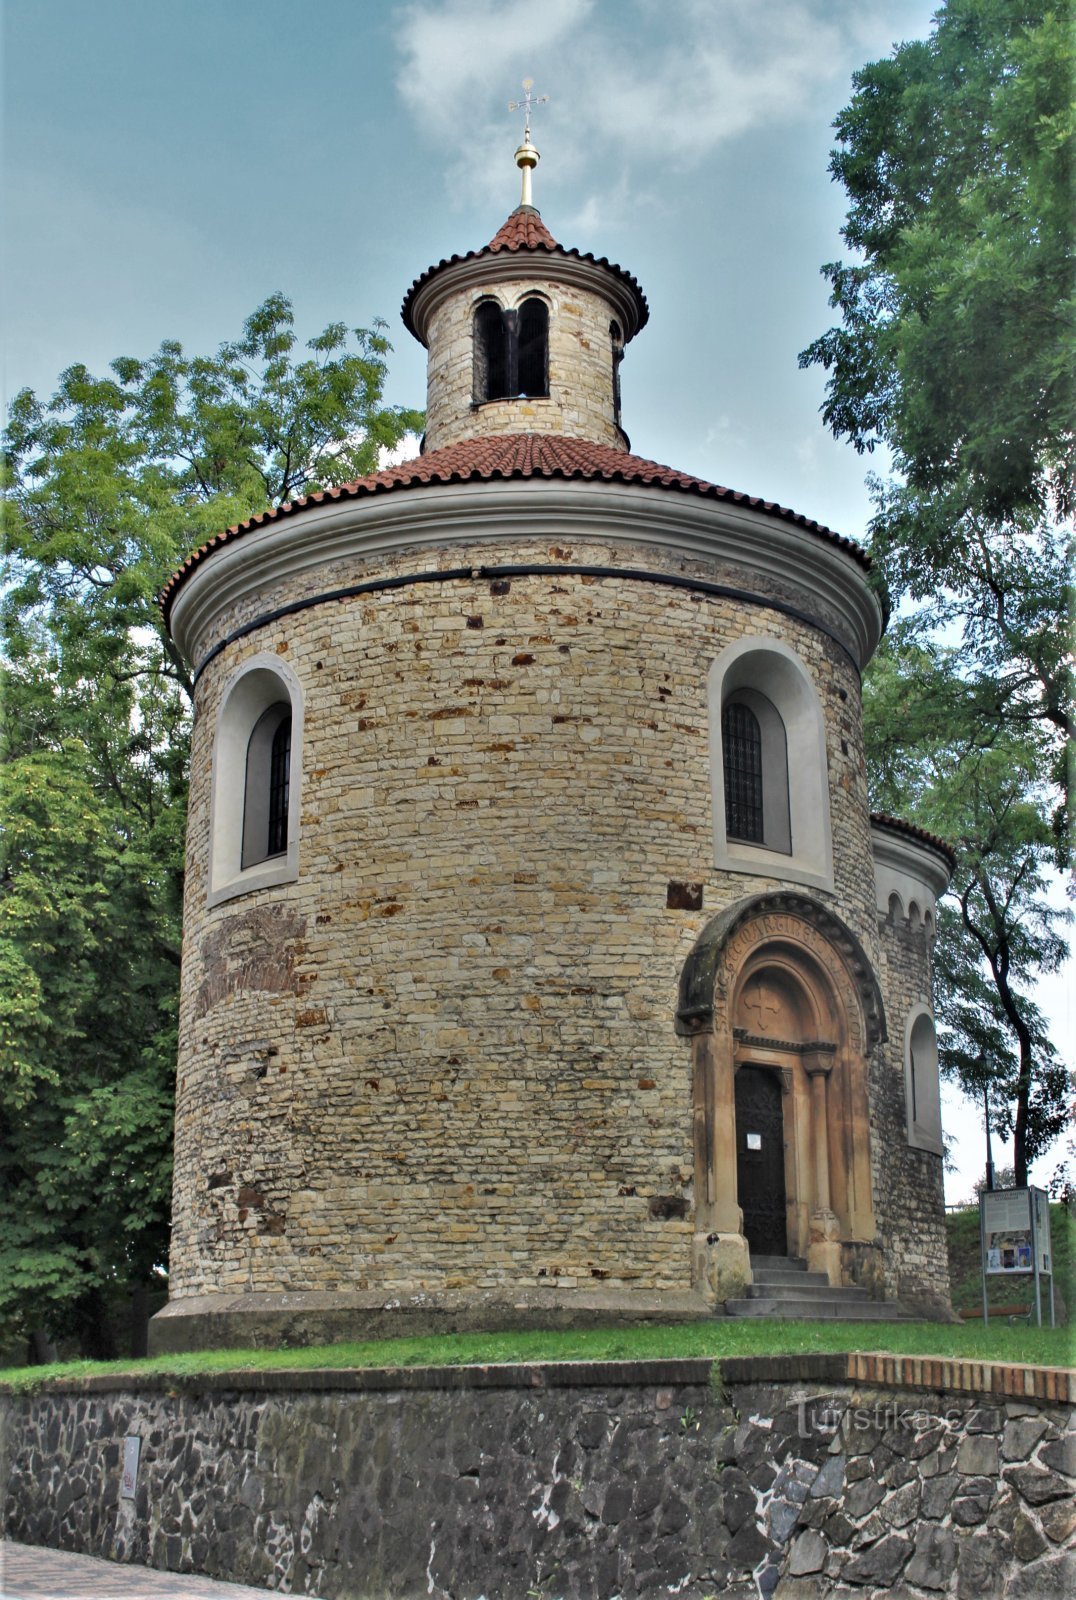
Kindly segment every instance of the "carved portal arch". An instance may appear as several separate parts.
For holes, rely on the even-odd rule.
[[[870,1050],[886,1037],[884,1009],[876,976],[859,941],[830,910],[796,893],[751,896],[714,919],[700,936],[682,973],[676,1028],[692,1039],[697,1212],[696,1265],[700,1286],[724,1300],[751,1277],[747,1236],[774,1238],[757,1227],[747,1186],[754,1169],[773,1187],[775,1168],[754,1161],[745,1144],[747,1129],[737,1126],[736,1106],[756,1103],[758,1097],[736,1092],[739,1073],[776,1075],[783,1088],[782,1152],[777,1153],[786,1199],[786,1250],[841,1283],[843,1245],[874,1242],[868,1075]]]
[[[676,1031],[685,1036],[712,1028],[718,984],[726,997],[728,973],[739,951],[785,933],[816,953],[832,972],[837,983],[855,991],[862,1020],[864,1048],[869,1051],[888,1038],[881,989],[862,944],[841,919],[823,905],[802,894],[785,891],[748,896],[712,919],[699,935],[681,974]]]

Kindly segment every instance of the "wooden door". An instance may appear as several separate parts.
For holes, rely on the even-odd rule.
[[[736,1072],[735,1097],[738,1200],[743,1213],[744,1234],[754,1254],[787,1255],[787,1234],[783,1098],[780,1080],[775,1073],[745,1064]]]

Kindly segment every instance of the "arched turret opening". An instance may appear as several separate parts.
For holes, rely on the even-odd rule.
[[[538,297],[528,297],[519,307],[517,325],[517,394],[531,398],[544,397],[549,395],[548,347],[549,314],[546,304]]]

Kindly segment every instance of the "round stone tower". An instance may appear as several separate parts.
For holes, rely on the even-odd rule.
[[[948,877],[944,845],[867,812],[859,679],[884,624],[861,549],[806,517],[631,455],[619,414],[620,359],[648,317],[640,285],[618,265],[560,246],[524,203],[485,247],[429,268],[405,296],[403,322],[429,349],[428,432],[419,458],[249,520],[194,553],[164,591],[165,618],[196,676],[169,1305],[154,1322],[154,1346],[323,1338],[396,1329],[695,1316],[746,1300],[762,1260],[789,1258],[824,1284],[944,1310],[947,1302],[930,974],[933,899]]]

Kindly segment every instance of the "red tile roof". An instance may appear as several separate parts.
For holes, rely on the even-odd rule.
[[[503,250],[536,249],[556,250],[560,248],[535,209],[521,206],[510,215],[486,248],[494,254]]]
[[[160,598],[166,624],[178,590],[192,572],[208,555],[252,530],[320,504],[417,487],[478,481],[498,481],[535,477],[581,481],[597,481],[653,487],[742,505],[805,529],[846,552],[867,571],[871,560],[861,546],[816,522],[780,505],[706,482],[663,465],[602,444],[567,436],[521,433],[467,439],[351,482],[271,508],[213,537],[190,556],[168,581]]]
[[[553,237],[534,208],[521,206],[511,213],[489,244],[481,249],[445,258],[429,268],[415,280],[405,295],[401,309],[402,320],[410,333],[419,337],[410,314],[416,294],[431,278],[449,266],[505,252],[545,252],[551,255],[591,262],[608,270],[628,287],[636,301],[639,313],[637,331],[646,324],[649,314],[646,298],[637,280],[623,268],[605,258],[562,247]]]
[[[911,823],[884,813],[872,812],[869,817],[872,824],[906,836],[935,849],[948,862],[951,872],[955,867],[957,859],[955,850],[946,841]]]

